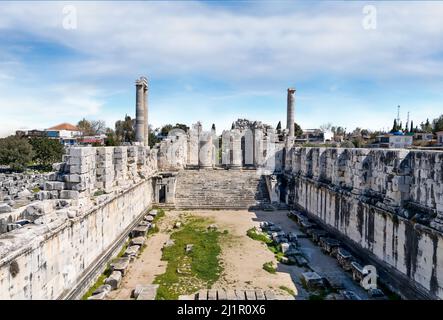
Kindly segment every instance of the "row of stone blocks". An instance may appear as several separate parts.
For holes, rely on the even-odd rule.
[[[149,162],[157,162],[154,156],[152,160],[149,156],[149,149],[142,146],[125,146],[121,147],[72,147],[68,149],[68,153],[64,157],[64,162],[53,165],[55,171],[44,184],[44,192],[41,193],[41,200],[46,199],[58,198],[67,199],[76,199],[91,194],[95,190],[102,190],[107,193],[111,191],[114,186],[123,185],[130,181],[137,181],[139,178],[138,171],[148,170],[151,165],[154,169],[157,165]]]
[[[276,300],[277,298],[275,292],[271,290],[267,290],[249,289],[241,290],[243,289],[231,289],[227,290],[221,289],[211,289],[207,290],[201,290],[197,293],[189,296],[180,296],[179,299],[182,300]]]
[[[89,298],[88,296],[88,300],[102,300],[106,298],[110,291],[118,289],[120,287],[123,277],[127,272],[130,262],[134,260],[137,256],[146,239],[147,234],[150,228],[155,226],[151,224],[157,214],[157,210],[151,210],[138,225],[130,233],[130,243],[121,257],[116,259],[110,263],[110,270],[111,274],[105,279],[104,284],[97,288]],[[139,300],[154,300],[158,286],[147,285],[149,286],[136,286],[132,296]]]

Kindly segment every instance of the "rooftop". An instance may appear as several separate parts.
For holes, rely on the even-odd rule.
[[[80,131],[79,128],[71,124],[67,123],[62,123],[55,126],[51,127],[45,130],[59,130],[76,131]]]

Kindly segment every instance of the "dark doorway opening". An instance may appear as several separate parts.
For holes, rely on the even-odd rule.
[[[165,203],[166,199],[166,185],[162,185],[160,186],[159,195],[159,203]]]

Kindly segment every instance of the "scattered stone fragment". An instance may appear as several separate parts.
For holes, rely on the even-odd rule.
[[[93,295],[87,298],[89,299],[86,300],[104,300],[106,297],[108,293],[107,291],[103,291],[103,292],[96,294]]]
[[[180,228],[182,225],[182,223],[180,222],[176,222],[174,226],[174,228]]]
[[[149,228],[148,226],[136,226],[131,232],[131,236],[132,238],[137,237],[145,237],[147,232]]]
[[[288,251],[290,246],[289,243],[282,243],[280,244],[282,253],[284,254]]]
[[[172,239],[170,239],[166,241],[163,247],[163,248],[168,247],[169,247],[175,244],[175,241]]]
[[[140,248],[140,246],[138,245],[134,245],[130,246],[125,250],[124,255],[126,257],[136,257],[138,252]]]
[[[9,204],[3,203],[1,204],[0,205],[0,213],[7,213],[12,211],[12,210],[11,206],[7,205]]]
[[[111,275],[105,280],[105,284],[110,285],[112,289],[113,290],[117,289],[120,285],[122,278],[122,273],[119,271],[113,271]]]
[[[95,295],[99,294],[103,292],[109,292],[113,289],[112,288],[109,284],[106,284],[102,285],[96,289],[93,293],[93,295]]]
[[[139,294],[137,298],[137,300],[155,300],[158,288],[159,285],[151,285],[144,287]]]
[[[191,252],[193,248],[193,244],[187,244],[186,247],[185,251],[186,253],[190,253]]]
[[[134,237],[136,238],[132,238],[130,244],[132,245],[136,245],[141,247],[145,243],[145,239],[147,238],[144,237]]]
[[[216,224],[212,224],[207,227],[207,229],[211,231],[215,231],[219,228],[218,227]]]
[[[158,212],[158,211],[154,209],[155,210],[151,210],[149,213],[149,215],[153,216],[153,217],[157,216]]]
[[[123,276],[129,265],[130,259],[127,257],[122,257],[115,260],[115,261],[110,264],[112,270],[115,271],[120,271]]]
[[[144,218],[144,220],[148,222],[152,222],[154,219],[154,217],[150,215],[146,215]]]

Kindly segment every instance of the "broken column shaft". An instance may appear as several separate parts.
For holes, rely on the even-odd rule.
[[[296,90],[292,88],[288,88],[287,99],[287,124],[288,136],[290,137],[294,137],[295,125],[294,115],[295,103],[295,99],[294,95]]]

